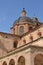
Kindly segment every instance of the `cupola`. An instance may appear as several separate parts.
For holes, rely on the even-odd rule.
[[[22,16],[26,16],[26,12],[24,7],[21,13],[22,13]]]
[[[38,21],[38,18],[34,17],[31,19],[34,21]]]

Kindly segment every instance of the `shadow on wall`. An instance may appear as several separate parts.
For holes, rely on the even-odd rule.
[[[1,39],[0,42],[0,47],[3,51],[8,52],[8,51],[4,45],[5,44],[1,42]]]

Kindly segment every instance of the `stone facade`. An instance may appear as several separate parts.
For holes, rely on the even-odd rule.
[[[25,9],[23,9],[22,14],[21,18],[20,16],[19,19],[16,20],[11,28],[10,27],[11,33],[6,33],[0,32],[0,65],[43,65],[43,57],[42,59],[43,55],[43,23],[40,23],[37,18],[32,18],[32,19],[26,16],[26,12]]]

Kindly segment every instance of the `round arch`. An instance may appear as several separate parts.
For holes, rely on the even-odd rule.
[[[6,61],[4,61],[2,65],[7,65]]]
[[[18,60],[18,65],[25,65],[25,58],[22,56],[20,56]]]
[[[9,65],[15,65],[15,63],[14,59],[11,59],[9,63]]]
[[[43,54],[37,54],[34,59],[34,65],[43,65]]]

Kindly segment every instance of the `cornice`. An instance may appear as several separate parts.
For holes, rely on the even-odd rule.
[[[5,58],[9,56],[17,53],[29,48],[39,48],[43,49],[43,47],[39,46],[31,45],[32,43],[41,39],[43,39],[43,37],[41,37],[37,39],[32,41],[31,42],[24,45],[18,48],[17,48],[14,50],[10,52],[6,55],[2,57],[0,57],[0,59],[1,59]],[[31,50],[30,49],[30,51],[31,51]]]

